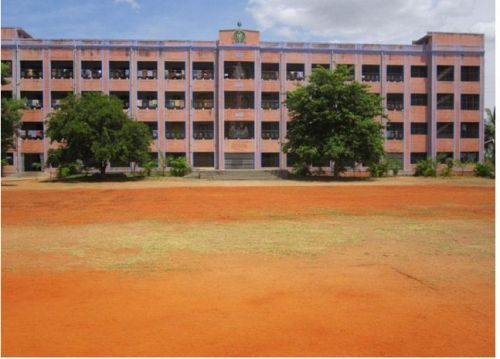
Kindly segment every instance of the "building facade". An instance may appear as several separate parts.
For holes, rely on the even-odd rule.
[[[259,32],[239,29],[220,30],[218,41],[71,40],[50,40],[33,38],[21,28],[2,28],[2,60],[11,66],[10,83],[2,87],[2,97],[27,98],[16,149],[4,155],[9,164],[4,168],[7,173],[19,173],[34,170],[33,163],[43,163],[52,144],[45,135],[46,119],[68,93],[80,94],[90,90],[118,96],[131,117],[148,125],[155,138],[151,146],[152,157],[161,153],[185,156],[194,168],[241,169],[289,168],[294,160],[281,151],[281,145],[286,139],[286,127],[289,117],[283,101],[287,91],[306,81],[315,65],[332,69],[341,64],[349,65],[354,80],[368,83],[370,90],[383,95],[389,119],[385,132],[387,153],[401,162],[403,169],[410,172],[420,159],[442,155],[452,159],[483,160],[484,126],[484,38],[483,34],[430,33],[409,45],[338,44],[326,43],[261,42]],[[111,167],[122,167],[128,164],[112,163]]]

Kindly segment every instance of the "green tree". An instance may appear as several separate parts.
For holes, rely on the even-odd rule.
[[[22,109],[25,108],[25,102],[21,100],[2,97],[1,102],[1,151],[3,156],[9,150],[15,149],[15,135],[20,126],[20,122],[22,115]],[[1,63],[1,85],[9,84],[6,78],[10,72],[9,66],[5,63]]]
[[[287,93],[286,104],[292,120],[288,125],[288,142],[283,146],[283,150],[297,159],[299,169],[314,162],[333,161],[334,176],[338,177],[345,167],[361,162],[368,165],[379,162],[385,153],[383,145],[382,124],[374,119],[385,117],[382,99],[378,94],[370,93],[366,84],[350,81],[349,69],[340,65],[337,70],[333,72],[322,68],[316,68],[311,75],[309,84],[300,87]]]
[[[78,97],[72,94],[63,100],[60,108],[49,116],[47,134],[52,142],[56,141],[62,144],[60,156],[62,163],[82,161],[84,168],[97,168],[104,176],[108,161],[133,160],[143,160],[142,151],[149,150],[149,145],[152,139],[145,125],[133,121],[123,112],[121,102],[118,98],[100,93],[91,93]]]
[[[490,160],[495,163],[495,107],[492,112],[491,109],[486,109],[486,113],[487,117],[485,124],[485,140],[484,144],[485,150],[485,155],[486,159]]]

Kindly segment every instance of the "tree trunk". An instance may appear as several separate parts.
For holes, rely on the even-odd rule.
[[[333,168],[334,172],[333,174],[335,179],[339,179],[340,178],[341,168],[338,162],[336,162],[338,161],[334,162]]]
[[[107,165],[107,162],[106,161],[102,161],[101,164],[100,168],[100,172],[101,176],[104,176],[105,174],[106,169]]]

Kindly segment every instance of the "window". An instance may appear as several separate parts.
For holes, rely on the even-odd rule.
[[[214,93],[212,92],[193,92],[193,99],[192,103],[194,109],[199,110],[213,109],[214,107]]]
[[[403,94],[393,93],[388,93],[387,96],[387,109],[389,110],[402,111],[404,108],[404,96]]]
[[[479,110],[480,102],[479,104],[480,100],[479,95],[471,94],[462,94],[461,97],[461,109],[464,110]]]
[[[437,94],[437,109],[454,109],[454,95],[452,94]]]
[[[450,139],[454,137],[453,134],[454,124],[451,122],[438,122],[437,125],[437,138],[445,138]]]
[[[236,62],[224,61],[224,79],[254,79],[254,62]]]
[[[395,162],[396,166],[400,169],[402,169],[404,166],[404,154],[400,152],[392,152],[387,153],[388,157]]]
[[[1,98],[4,99],[12,99],[13,95],[12,97],[12,91],[1,91]]]
[[[275,140],[279,139],[279,122],[263,122],[261,123],[262,131],[262,139],[271,139]]]
[[[243,92],[225,91],[224,105],[225,109],[254,109],[254,92],[248,92],[250,91]]]
[[[21,95],[20,93],[22,99],[26,99],[26,107],[30,109],[41,109],[43,106],[43,92],[39,91],[21,91]]]
[[[28,79],[42,79],[43,77],[43,65],[42,61],[21,61],[21,78]]]
[[[226,169],[254,169],[255,165],[254,164],[254,153],[224,153],[224,163]]]
[[[347,70],[348,74],[348,79],[352,81],[355,79],[355,65],[353,64],[338,64],[337,67],[338,69],[343,68]]]
[[[367,82],[376,82],[380,81],[380,66],[378,65],[362,65],[362,81]]]
[[[158,123],[155,121],[150,121],[146,122],[143,122],[148,128],[153,138],[154,139],[158,139]]]
[[[51,78],[54,79],[72,79],[73,77],[73,61],[51,61]]]
[[[22,122],[21,125],[20,132],[20,136],[22,139],[35,140],[39,140],[44,138],[43,128],[43,124],[40,122]]]
[[[411,134],[414,135],[426,135],[428,134],[428,130],[427,123],[411,123]]]
[[[414,78],[427,78],[427,66],[418,66],[414,65],[416,66],[411,66],[411,77]]]
[[[460,160],[464,162],[470,162],[474,163],[478,162],[479,158],[479,153],[477,152],[461,152],[460,155]]]
[[[123,91],[114,91],[116,92],[110,91],[110,95],[117,97],[122,103],[122,108],[124,109],[128,109],[129,107],[129,101],[130,99],[129,92]]]
[[[110,61],[109,64],[110,68],[109,73],[109,78],[112,79],[128,79],[130,75],[129,65],[129,61]]]
[[[462,66],[461,69],[461,81],[474,82],[480,81],[480,67],[478,66]]]
[[[165,92],[165,108],[170,109],[184,109],[185,107],[185,96],[184,92]]]
[[[437,152],[437,154],[436,158],[438,161],[438,162],[443,164],[447,162],[449,159],[453,160],[453,152]]]
[[[193,80],[213,80],[214,78],[214,63],[212,62],[193,62],[193,72],[192,76]]]
[[[213,139],[214,137],[214,126],[213,122],[200,122],[197,121],[193,122],[193,138],[196,140],[204,140]]]
[[[102,76],[102,70],[101,61],[82,61],[81,64],[81,77],[84,79],[100,79]]]
[[[305,78],[305,65],[303,64],[287,64],[287,69],[286,67],[287,73],[287,80],[290,81],[303,81]]]
[[[169,159],[186,158],[186,153],[182,152],[165,152],[165,157],[167,160]]]
[[[214,167],[214,153],[212,152],[194,152],[193,155],[193,166],[196,167]]]
[[[279,109],[280,105],[279,100],[279,92],[262,92],[262,96],[261,107],[264,109],[271,110],[275,110]]]
[[[59,108],[62,103],[62,102],[64,99],[65,98],[71,94],[71,92],[61,91],[52,91],[51,94],[51,107],[55,109]]]
[[[461,138],[479,138],[479,123],[472,123],[462,122],[461,125]]]
[[[185,139],[185,122],[165,122],[165,138],[169,140],[176,140]]]
[[[265,168],[270,167],[279,167],[280,163],[280,154],[278,153],[262,153],[261,156],[261,167]]]
[[[158,105],[157,94],[156,92],[137,92],[137,108],[140,109],[156,109]]]
[[[425,152],[412,152],[410,158],[410,163],[413,164],[417,164],[419,161],[424,160],[427,158],[427,153]]]
[[[279,64],[277,63],[262,63],[261,70],[261,74],[262,80],[278,80],[279,78]]]
[[[170,80],[184,80],[185,78],[185,63],[183,62],[165,62],[164,66],[165,72],[165,79]]]
[[[250,121],[226,121],[224,125],[225,133],[225,139],[254,139],[254,122]]]
[[[411,94],[411,105],[414,106],[427,106],[427,94],[423,93],[424,94]]]
[[[7,153],[3,153],[2,155],[2,159],[5,160],[7,166],[8,165],[14,165],[14,154],[9,152]]]
[[[330,70],[330,64],[326,63],[327,64],[312,64],[312,70],[314,71],[315,68],[323,68],[329,70]]]
[[[41,171],[43,166],[44,161],[43,160],[43,153],[26,153],[23,155],[24,171],[30,172],[28,171]],[[36,166],[34,165],[37,164]]]
[[[138,79],[157,79],[157,62],[153,61],[139,61],[137,64],[138,71],[137,76]]]
[[[396,123],[388,122],[386,128],[386,138],[389,140],[402,140],[404,136],[404,127],[403,123]]]
[[[400,82],[404,81],[404,66],[398,65],[387,65],[387,81],[394,82]]]
[[[454,66],[439,66],[438,64],[437,69],[437,81],[454,81]]]

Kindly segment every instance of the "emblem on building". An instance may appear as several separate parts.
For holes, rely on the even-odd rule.
[[[242,30],[241,29],[241,22],[238,22],[237,25],[238,25],[238,29],[234,31],[232,36],[233,42],[234,43],[245,43],[246,41],[246,36],[244,31]]]

